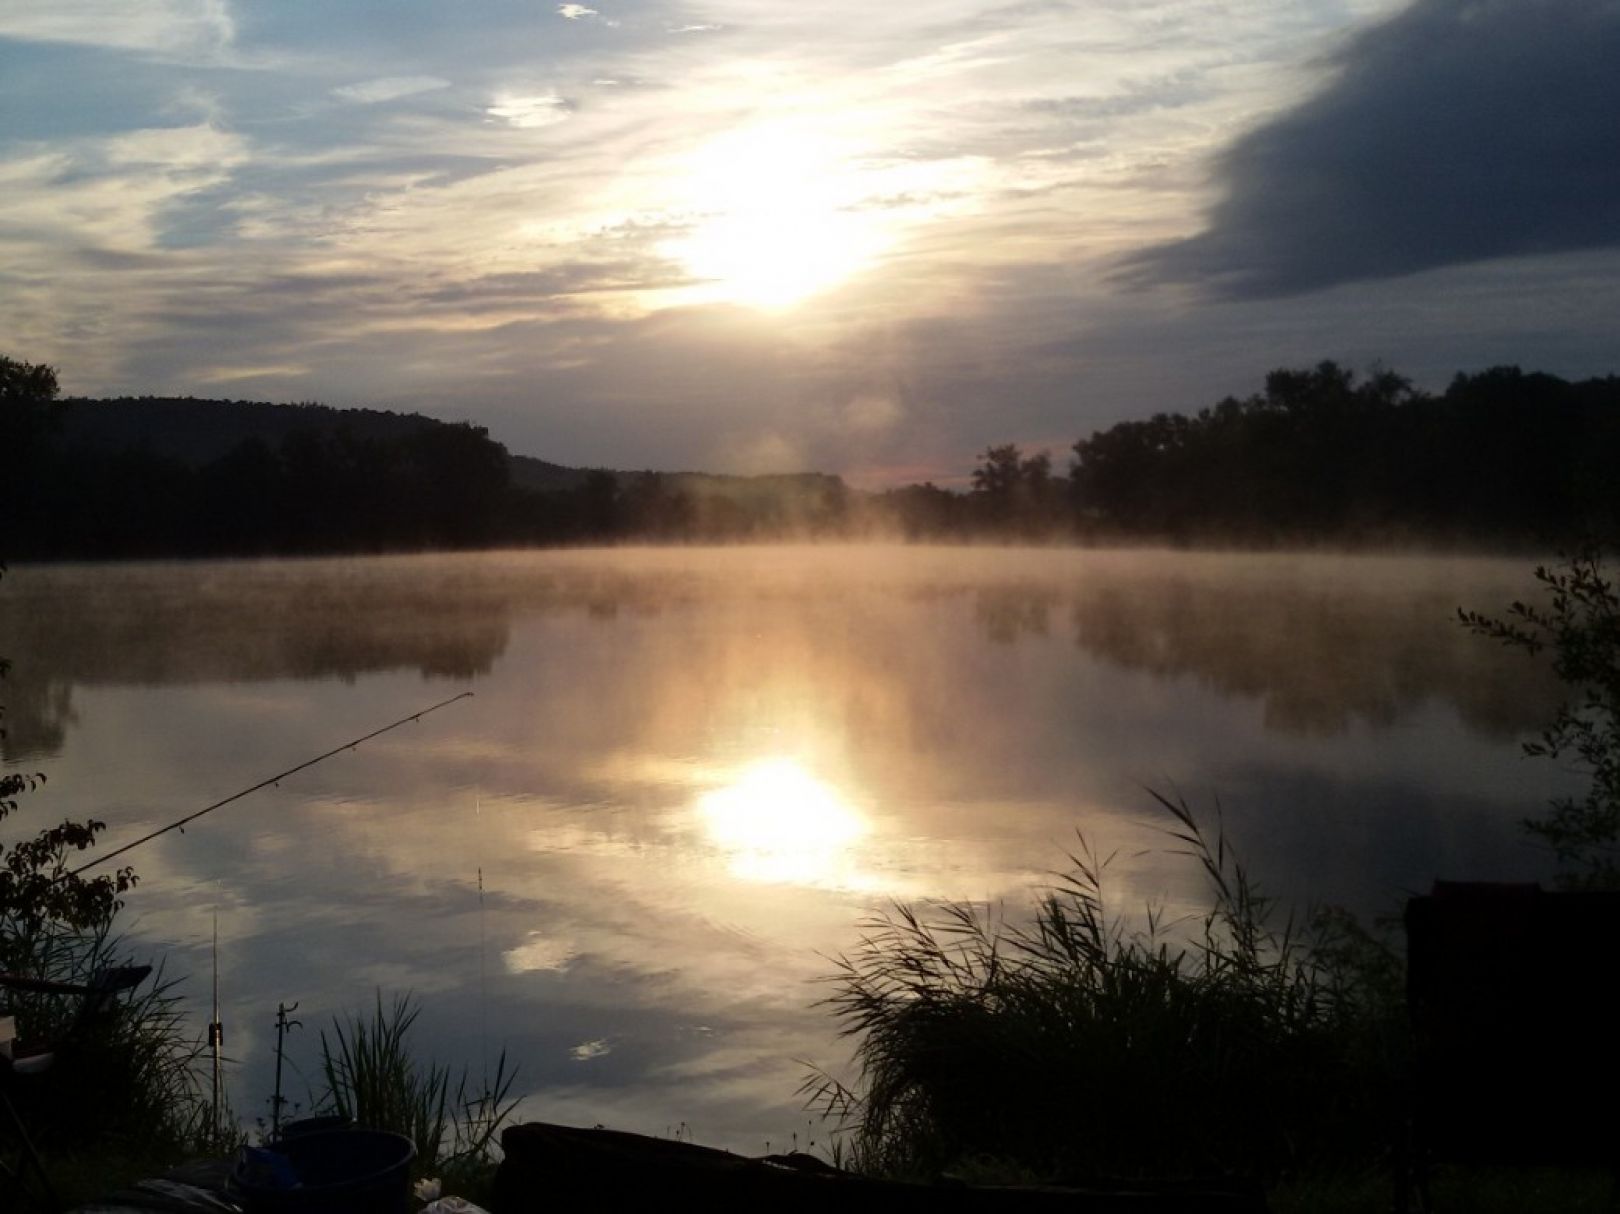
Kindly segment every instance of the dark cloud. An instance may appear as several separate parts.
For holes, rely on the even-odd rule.
[[[1202,234],[1141,252],[1126,261],[1123,276],[1138,283],[1193,282],[1227,298],[1271,297],[1494,258],[1620,245],[1620,5],[1613,0],[1420,0],[1400,15],[1357,36],[1336,58],[1334,80],[1316,96],[1238,140],[1217,162],[1224,193]]]

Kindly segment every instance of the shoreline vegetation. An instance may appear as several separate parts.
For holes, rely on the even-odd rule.
[[[859,1171],[919,1180],[954,1174],[1077,1186],[1096,1181],[1248,1175],[1272,1186],[1292,1176],[1376,1169],[1400,1120],[1405,1053],[1401,957],[1388,929],[1369,931],[1344,912],[1322,907],[1299,919],[1262,892],[1219,830],[1208,837],[1185,803],[1152,793],[1167,818],[1170,849],[1201,868],[1207,883],[1204,909],[1173,920],[1162,905],[1121,912],[1104,894],[1109,859],[1091,851],[1084,838],[1038,898],[1032,916],[1021,922],[972,904],[901,906],[867,923],[861,943],[838,961],[826,1005],[855,1045],[856,1090],[818,1071],[807,1078],[802,1093],[845,1132],[846,1162]]]
[[[1331,362],[1265,375],[1263,391],[1186,414],[1164,413],[1103,428],[1072,444],[1066,469],[1010,443],[987,448],[963,491],[925,483],[868,493],[821,473],[753,476],[573,469],[510,453],[478,426],[373,410],[173,398],[60,400],[53,369],[0,358],[0,438],[17,459],[0,492],[8,520],[8,558],[27,561],[326,555],[595,544],[894,539],[919,542],[1134,544],[1222,547],[1445,547],[1463,550],[1545,551],[1570,536],[1612,528],[1620,508],[1620,377],[1573,382],[1508,366],[1455,377],[1442,394],[1423,393],[1392,371],[1359,376]]]

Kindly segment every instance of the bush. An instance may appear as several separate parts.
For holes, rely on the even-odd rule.
[[[1564,866],[1563,885],[1588,888],[1620,888],[1620,867],[1615,856],[1620,840],[1620,591],[1604,576],[1607,553],[1601,543],[1589,542],[1564,557],[1554,570],[1538,565],[1533,575],[1547,596],[1543,607],[1514,601],[1504,620],[1460,609],[1459,618],[1473,631],[1534,656],[1550,646],[1555,672],[1572,694],[1538,740],[1524,744],[1526,754],[1553,759],[1572,754],[1590,782],[1583,796],[1553,798],[1548,816],[1525,820],[1526,828],[1551,846]]]
[[[1304,928],[1271,925],[1275,911],[1219,837],[1208,841],[1184,804],[1158,798],[1176,819],[1172,834],[1202,867],[1211,887],[1211,908],[1194,924],[1167,924],[1155,908],[1133,929],[1107,911],[1102,890],[1105,866],[1082,842],[1068,872],[1045,892],[1029,925],[1009,924],[963,904],[947,904],[928,917],[904,906],[877,920],[854,953],[840,960],[829,1005],[856,1044],[859,1092],[815,1072],[803,1091],[845,1130],[849,1162],[862,1171],[925,1180],[948,1170],[1056,1182],[1100,1177],[1198,1175],[1238,1171],[1272,1177],[1296,1169],[1376,1160],[1396,1123],[1403,1024],[1400,959],[1343,913],[1320,913]]]

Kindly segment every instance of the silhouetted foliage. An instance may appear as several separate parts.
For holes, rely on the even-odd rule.
[[[35,404],[6,410],[1,433],[43,438],[34,459],[0,486],[20,547],[13,555],[46,559],[342,553],[622,542],[736,542],[788,538],[899,536],[911,540],[1151,540],[1232,544],[1442,542],[1501,545],[1547,543],[1620,517],[1620,378],[1570,382],[1509,367],[1456,377],[1441,396],[1425,394],[1389,370],[1362,377],[1329,361],[1311,368],[1273,370],[1256,396],[1227,399],[1191,415],[1165,413],[1113,425],[1075,443],[1068,475],[1054,472],[1050,455],[1006,443],[982,451],[965,493],[928,483],[872,494],[854,494],[835,476],[804,474],[747,477],[569,468],[511,454],[479,427],[384,411],[170,398],[72,401],[42,409],[19,364],[8,369],[5,392]]]
[[[1568,885],[1597,888],[1620,888],[1620,641],[1620,592],[1605,574],[1605,550],[1590,542],[1552,569],[1538,565],[1533,575],[1546,593],[1545,605],[1513,602],[1505,620],[1459,609],[1460,619],[1473,631],[1534,655],[1551,647],[1554,671],[1573,698],[1563,703],[1538,740],[1524,744],[1526,754],[1553,759],[1572,754],[1590,781],[1584,795],[1553,798],[1548,816],[1526,821],[1526,827],[1553,847],[1562,863],[1576,866],[1563,877]]]
[[[106,877],[82,878],[70,873],[70,858],[90,848],[105,825],[98,821],[66,822],[11,841],[0,840],[0,968],[6,968],[31,955],[31,941],[48,924],[79,930],[104,928],[120,905],[119,897],[136,882],[128,867]],[[0,438],[8,471],[0,483],[26,482],[36,470],[36,449],[56,417],[57,377],[53,368],[0,357]],[[23,795],[34,791],[46,780],[42,772],[0,771],[0,823],[19,813]],[[0,657],[0,679],[10,671],[10,661]],[[0,708],[0,739],[6,737]]]
[[[1620,484],[1611,472],[1620,456],[1620,378],[1570,382],[1509,367],[1456,377],[1442,396],[1425,395],[1388,370],[1363,379],[1330,361],[1310,369],[1272,371],[1262,393],[1243,400],[1228,398],[1189,417],[1171,413],[1119,424],[1075,443],[1071,477],[1073,502],[1083,524],[1102,533],[1246,541],[1449,539],[1535,543],[1568,535],[1583,524],[1616,517]]]
[[[1063,522],[1055,510],[1061,498],[1052,475],[1050,456],[1045,451],[1025,458],[1016,443],[989,447],[980,457],[981,462],[972,475],[973,490],[968,499],[977,527],[994,533],[1034,536],[1050,532]]]
[[[786,535],[817,536],[843,533],[848,509],[848,492],[838,478],[813,474],[752,477],[572,469],[511,455],[480,427],[373,410],[336,410],[321,406],[163,398],[67,401],[60,426],[40,453],[28,493],[17,495],[19,556],[41,559],[359,553],[652,540],[738,541]]]
[[[359,411],[343,412],[316,407],[248,406],[249,415],[272,419],[271,437],[252,433],[199,463],[175,453],[213,448],[192,436],[174,439],[165,425],[153,423],[140,446],[117,445],[136,430],[146,402],[114,402],[104,410],[110,422],[105,432],[80,417],[39,459],[48,476],[36,477],[18,536],[18,555],[45,558],[113,558],[158,556],[300,554],[488,546],[503,541],[510,508],[506,453],[482,428]],[[226,402],[163,402],[149,406],[174,421],[242,408]],[[67,418],[104,409],[101,402],[69,402]],[[233,436],[239,427],[213,423],[209,437]]]
[[[0,356],[0,448],[15,462],[32,451],[39,441],[60,418],[59,388],[55,369],[47,365],[22,362]]]
[[[1190,921],[1173,922],[1151,905],[1134,925],[1111,909],[1103,893],[1107,862],[1082,845],[1025,922],[1010,922],[973,904],[953,903],[925,910],[900,905],[871,922],[859,946],[839,961],[827,1003],[854,1044],[860,1081],[854,1089],[816,1071],[802,1091],[846,1130],[849,1161],[861,1171],[925,1180],[968,1167],[1048,1183],[1089,1182],[1100,1176],[1169,1176],[1241,1171],[1272,1178],[1302,1167],[1364,1166],[1386,1149],[1397,1112],[1403,1035],[1399,958],[1342,911],[1321,911],[1302,927],[1261,892],[1219,834],[1207,838],[1183,802],[1157,798],[1174,817],[1168,833],[1203,870],[1209,886],[1208,908]]]
[[[872,512],[898,530],[903,538],[910,540],[933,539],[962,533],[966,528],[965,500],[963,496],[937,486],[930,481],[883,492],[874,499]]]

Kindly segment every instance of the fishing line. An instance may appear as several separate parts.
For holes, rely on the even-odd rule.
[[[488,1090],[488,1011],[486,955],[487,943],[485,887],[482,860],[484,856],[484,844],[481,814],[481,792],[475,788],[475,822],[477,861],[477,884],[479,908],[479,972],[481,1028],[480,1033],[481,1060],[485,1089]]]
[[[212,920],[212,1017],[208,1025],[208,1041],[212,1057],[212,1078],[211,1129],[214,1143],[222,1141],[221,1125],[222,1067],[223,1026],[220,1010],[218,945],[219,941],[217,891]]]
[[[166,825],[112,851],[99,856],[57,878],[57,882],[71,878],[130,851],[168,832],[179,829],[199,818],[286,778],[411,722],[416,722],[426,715],[474,695],[472,691],[466,691],[407,716],[267,778],[251,786]]]

